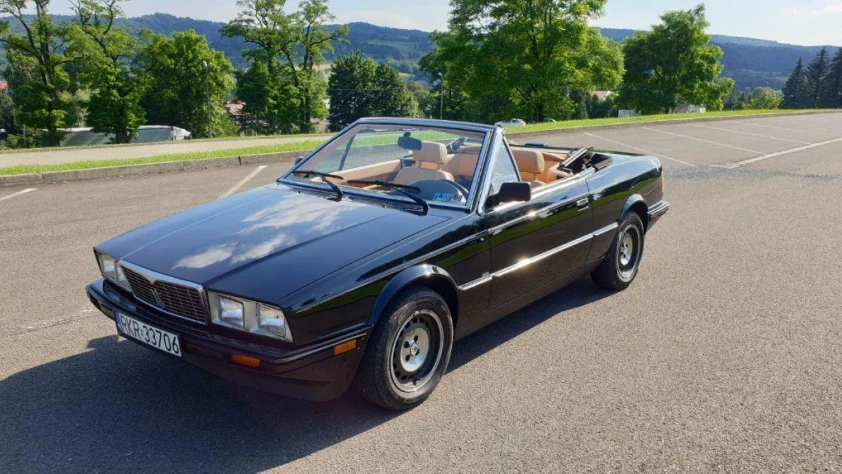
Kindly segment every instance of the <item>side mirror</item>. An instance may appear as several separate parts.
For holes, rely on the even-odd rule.
[[[531,200],[532,196],[532,187],[529,183],[521,182],[502,183],[500,190],[496,195],[492,197],[492,204],[495,206],[507,203],[522,202],[527,202]]]
[[[295,160],[294,165],[296,166],[298,165],[305,160],[305,157],[297,157]]]

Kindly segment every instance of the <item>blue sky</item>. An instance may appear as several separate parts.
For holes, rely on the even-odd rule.
[[[805,45],[828,44],[842,46],[842,0],[706,0],[712,33],[752,37]],[[445,29],[449,10],[449,0],[331,0],[331,7],[340,22],[364,21],[380,25],[427,30]],[[647,28],[658,21],[660,14],[669,9],[690,9],[701,0],[608,0],[605,17],[595,21],[597,25],[619,28]],[[124,5],[127,13],[133,16],[157,12],[226,22],[237,13],[236,0],[134,0]],[[69,11],[68,0],[54,0],[54,13],[65,13]],[[297,0],[289,0],[290,9],[297,4]]]

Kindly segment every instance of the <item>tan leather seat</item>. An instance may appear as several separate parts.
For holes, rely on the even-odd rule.
[[[478,154],[458,153],[451,158],[449,163],[445,166],[445,171],[449,172],[454,175],[457,179],[468,180],[472,180],[477,167],[479,158]]]
[[[512,152],[517,163],[521,176],[522,181],[530,183],[533,188],[545,185],[546,183],[540,180],[543,176],[545,168],[545,162],[543,154],[535,150],[521,149],[513,149]]]
[[[416,162],[416,166],[400,170],[394,179],[394,183],[409,185],[416,182],[424,180],[438,180],[442,179],[454,181],[453,174],[443,170],[443,167],[449,163],[450,159],[447,153],[447,149],[445,145],[437,142],[423,142],[421,150],[413,151],[413,158]]]

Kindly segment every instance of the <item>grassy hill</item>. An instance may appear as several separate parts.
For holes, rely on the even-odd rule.
[[[807,62],[813,59],[822,46],[808,47],[784,44],[772,41],[728,36],[714,35],[712,41],[724,50],[725,75],[736,80],[738,88],[765,86],[781,89],[800,56]],[[433,46],[428,32],[382,27],[364,23],[351,23],[347,41],[335,44],[336,55],[344,55],[353,50],[359,50],[364,54],[378,61],[391,63],[401,72],[411,75],[417,72],[417,63]],[[126,25],[136,30],[147,28],[157,33],[165,34],[192,29],[207,37],[212,47],[221,51],[239,68],[246,66],[240,53],[246,47],[241,40],[221,37],[220,30],[223,23],[179,17],[160,13],[128,19]],[[635,32],[627,29],[602,29],[604,35],[617,41],[621,41]],[[58,21],[71,20],[66,16],[55,16]],[[12,22],[13,30],[17,26]]]

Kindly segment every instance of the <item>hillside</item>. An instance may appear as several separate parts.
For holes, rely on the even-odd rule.
[[[810,61],[822,47],[808,47],[784,44],[772,41],[728,36],[714,35],[712,41],[724,50],[725,75],[736,80],[738,88],[765,86],[780,89],[799,58]],[[428,32],[382,27],[364,23],[350,23],[351,32],[347,41],[335,44],[336,55],[344,55],[353,50],[358,50],[380,62],[390,62],[402,72],[411,74],[417,72],[417,62],[433,48]],[[238,39],[225,38],[219,33],[223,23],[178,17],[162,13],[128,19],[126,24],[136,30],[147,28],[157,33],[165,34],[192,29],[206,36],[213,48],[223,51],[236,67],[241,68],[246,66],[240,53],[246,46]],[[621,41],[635,32],[627,29],[602,29],[604,35],[617,41]],[[57,21],[68,21],[70,17],[56,15]]]

